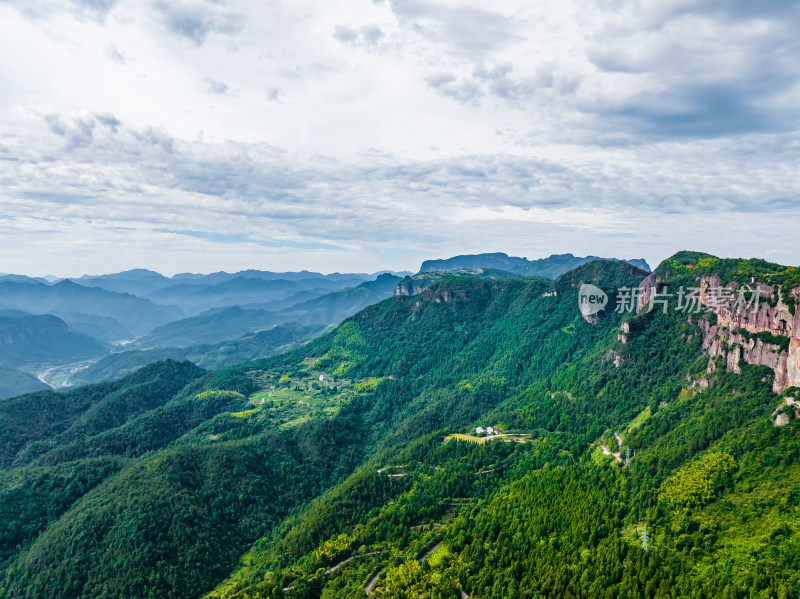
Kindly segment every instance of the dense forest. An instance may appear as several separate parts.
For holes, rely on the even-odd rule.
[[[0,402],[0,597],[117,598],[479,598],[536,597],[759,598],[800,596],[800,418],[790,418],[786,427],[772,424],[776,407],[800,399],[800,388],[774,393],[771,368],[741,362],[733,373],[704,349],[700,322],[717,316],[708,310],[690,317],[676,309],[625,313],[614,291],[637,287],[647,274],[626,262],[588,262],[557,279],[444,277],[418,295],[393,297],[365,309],[329,333],[292,352],[212,372],[174,359],[156,363],[118,380],[59,393],[44,391]],[[781,286],[774,300],[789,303],[797,271],[761,261],[721,261],[705,255],[681,253],[661,265],[654,274],[673,285],[713,273],[725,282],[758,280]],[[578,308],[578,289],[587,282],[607,291],[610,305],[594,318],[584,318]]]

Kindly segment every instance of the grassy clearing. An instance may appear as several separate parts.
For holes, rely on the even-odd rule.
[[[310,420],[310,415],[305,415],[300,417],[299,417],[285,423],[281,424],[279,428],[283,430],[289,429],[300,425]]]
[[[452,439],[480,444],[488,443],[494,440],[500,440],[504,442],[514,442],[523,443],[532,442],[530,435],[516,434],[504,434],[482,437],[466,434],[450,434],[445,437],[444,443],[446,443]]]
[[[436,567],[440,565],[445,558],[451,554],[450,550],[448,546],[444,544],[440,544],[426,560],[428,564],[432,567]]]
[[[500,439],[505,442],[527,443],[535,441],[533,440],[530,435],[516,434],[504,434],[499,436]]]
[[[274,391],[270,397],[270,400],[274,402],[282,402],[284,401],[292,403],[299,401],[307,401],[311,398],[310,394],[303,391],[297,391],[293,389],[281,389]]]
[[[651,410],[649,406],[638,415],[630,422],[627,428],[627,433],[632,433],[643,425],[645,421],[649,419],[651,415]]]
[[[463,441],[479,444],[482,444],[488,442],[490,438],[486,437],[479,437],[471,435],[463,434],[452,434],[446,436],[444,442],[446,443],[453,439]]]

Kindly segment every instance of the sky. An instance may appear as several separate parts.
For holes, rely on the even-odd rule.
[[[761,257],[786,264],[800,264],[800,2],[780,0],[540,0],[536,2],[417,0],[282,1],[188,0],[0,0],[0,272],[69,276],[147,267],[165,274],[245,269],[362,272],[417,269],[422,260],[471,253],[500,251],[533,259],[556,253],[647,259],[653,266],[680,249],[702,250],[720,256]]]

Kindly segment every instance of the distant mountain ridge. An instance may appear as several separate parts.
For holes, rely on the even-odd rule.
[[[276,272],[253,270],[199,274],[184,273],[171,278],[147,269],[135,269],[104,275],[86,275],[76,278],[42,278],[0,273],[0,310],[21,310],[29,320],[30,328],[19,336],[6,325],[6,337],[14,340],[14,345],[0,349],[0,364],[16,370],[7,372],[5,396],[40,389],[41,381],[25,378],[33,374],[49,385],[60,386],[71,374],[85,367],[83,362],[110,352],[112,346],[129,345],[129,349],[184,348],[233,340],[291,322],[317,329],[339,322],[370,304],[391,296],[400,278],[386,271],[372,274],[356,273]],[[255,357],[273,342],[256,334],[254,340],[239,344],[241,358]],[[29,347],[22,348],[22,336]],[[178,356],[175,352],[162,357]]]
[[[259,331],[281,324],[292,323],[320,326],[338,323],[368,306],[392,296],[400,278],[386,272],[373,281],[366,281],[355,287],[341,289],[274,311],[237,305],[221,309],[212,309],[195,316],[167,323],[155,329],[137,341],[133,347],[139,349],[149,349],[157,347],[185,347],[204,344],[211,344]]]
[[[43,383],[33,376],[20,370],[7,366],[0,365],[0,400],[42,390],[49,389],[49,386]]]
[[[52,285],[34,281],[28,282],[0,281],[0,297],[4,306],[31,313],[50,314],[67,319],[73,314],[90,314],[95,316],[113,318],[116,322],[137,335],[143,334],[162,324],[185,316],[178,306],[158,305],[147,299],[124,293],[114,292],[98,288],[86,287],[69,280],[63,280]]]
[[[349,287],[354,287],[366,281],[361,277],[329,279],[322,277],[294,280],[238,276],[231,279],[206,285],[191,283],[179,283],[158,289],[146,296],[149,300],[162,304],[174,304],[179,306],[189,315],[195,315],[213,308],[284,299],[303,291],[309,291],[321,294]]]
[[[428,260],[424,261],[420,268],[420,273],[458,270],[491,269],[511,272],[523,276],[537,276],[554,279],[586,263],[596,260],[620,261],[615,258],[604,258],[593,256],[577,257],[570,253],[564,254],[554,254],[546,258],[532,260],[522,257],[513,257],[501,252],[454,256],[448,259]],[[644,259],[625,259],[624,261],[646,272],[651,272],[650,267]]]
[[[16,310],[2,310],[0,314],[0,365],[15,367],[34,365],[56,364],[62,362],[97,357],[107,352],[107,348],[88,336],[72,331],[63,320],[50,314],[36,315]]]
[[[277,272],[251,269],[234,272],[220,271],[206,274],[196,273],[180,273],[169,277],[148,269],[133,269],[116,273],[101,275],[87,275],[68,279],[87,287],[99,287],[110,291],[130,293],[134,295],[145,296],[158,290],[177,285],[188,285],[204,287],[226,283],[235,279],[246,279],[266,281],[290,281],[297,282],[313,280],[325,281],[329,288],[347,286],[374,279],[386,271],[382,271],[370,274],[366,273],[341,273],[337,272],[326,274],[305,270],[299,271]],[[15,280],[31,279],[20,275],[4,275]],[[402,272],[393,274],[403,276],[410,273]],[[47,282],[43,279],[35,279],[41,282]],[[0,276],[0,281],[5,277]]]
[[[227,340],[211,345],[201,345],[185,348],[167,347],[145,350],[131,350],[107,356],[70,377],[69,385],[73,386],[115,380],[127,375],[142,367],[157,362],[169,359],[180,361],[188,360],[203,368],[217,370],[298,347],[322,331],[320,327],[289,324],[278,326],[232,340]]]

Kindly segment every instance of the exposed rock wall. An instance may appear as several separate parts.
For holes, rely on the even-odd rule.
[[[773,388],[776,392],[781,392],[792,386],[800,387],[800,311],[793,315],[779,298],[775,306],[770,305],[770,297],[781,297],[778,289],[758,283],[752,287],[758,290],[759,298],[757,306],[744,305],[736,300],[738,287],[734,282],[726,287],[731,293],[729,298],[721,301],[711,290],[720,288],[721,280],[717,277],[702,277],[700,299],[702,304],[717,313],[717,324],[711,327],[706,320],[701,320],[705,347],[712,356],[724,356],[728,371],[739,372],[739,360],[756,365],[764,365],[773,369],[775,373]],[[743,329],[753,334],[764,333],[789,338],[789,350],[784,352],[778,344],[765,343],[758,339],[747,338],[737,332]],[[792,291],[793,295],[800,292],[799,288]]]
[[[621,325],[621,331],[618,335],[618,340],[623,344],[627,344],[628,340],[628,337],[630,333],[630,322],[623,322]]]
[[[658,282],[655,271],[642,280],[639,286],[638,299],[638,305],[637,309],[640,311],[648,304],[656,292],[656,284]]]
[[[395,296],[412,296],[420,294],[423,291],[434,284],[434,281],[430,279],[424,279],[418,280],[408,276],[398,283],[394,293]]]
[[[800,309],[793,315],[780,299],[780,290],[762,283],[753,283],[750,287],[758,292],[758,301],[751,304],[742,301],[739,293],[741,289],[737,283],[731,283],[724,287],[719,276],[703,276],[699,282],[699,302],[717,314],[717,324],[711,327],[706,319],[700,319],[705,348],[711,356],[723,356],[728,371],[739,372],[740,359],[749,364],[769,366],[775,371],[774,390],[779,393],[792,386],[800,387]],[[643,309],[655,296],[659,281],[653,272],[641,282],[638,294],[638,309]],[[759,339],[746,338],[738,333],[741,328],[753,334],[766,333],[789,338],[789,350],[784,352],[778,344],[765,343]],[[796,305],[800,307],[800,287],[791,291],[796,301]],[[623,343],[627,341],[627,335],[623,334],[620,339]],[[770,305],[773,298],[777,298],[777,305]],[[745,295],[749,299],[752,292],[748,290]]]

